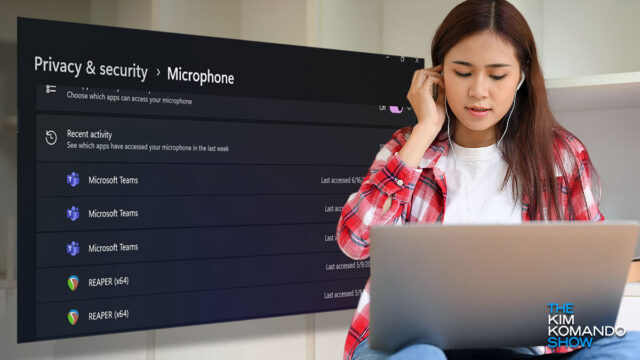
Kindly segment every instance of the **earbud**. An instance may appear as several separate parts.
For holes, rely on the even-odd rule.
[[[517,92],[523,83],[525,79],[525,74],[524,70],[521,70],[521,79],[518,85],[517,86],[516,90]]]

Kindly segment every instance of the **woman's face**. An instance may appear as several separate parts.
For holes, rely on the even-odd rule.
[[[485,31],[466,38],[458,43],[447,52],[444,59],[444,79],[447,102],[458,120],[458,129],[463,132],[471,133],[475,131],[486,132],[493,137],[493,126],[509,111],[514,99],[517,85],[520,79],[520,67],[516,57],[515,48],[510,44],[489,31]],[[483,112],[469,110],[474,107],[490,109]]]

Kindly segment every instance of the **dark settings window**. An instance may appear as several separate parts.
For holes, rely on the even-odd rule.
[[[19,168],[18,209],[19,255],[18,342],[355,308],[369,271],[369,261],[353,261],[340,252],[335,239],[337,221],[348,195],[357,190],[377,152],[396,129],[416,123],[405,97],[414,70],[425,67],[422,59],[68,23],[20,18],[18,22]]]

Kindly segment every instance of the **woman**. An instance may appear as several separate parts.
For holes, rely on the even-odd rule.
[[[369,227],[374,224],[431,223],[517,223],[534,220],[579,220],[600,221],[604,219],[598,208],[599,180],[583,144],[555,120],[551,112],[532,34],[523,16],[506,0],[469,0],[458,5],[448,14],[436,32],[431,46],[432,68],[415,71],[407,97],[418,119],[416,126],[398,129],[377,155],[358,192],[351,195],[344,206],[337,228],[338,243],[343,252],[353,259],[366,259],[369,255]],[[425,344],[412,345],[391,355],[369,349],[367,340],[369,328],[369,286],[367,282],[354,316],[345,345],[344,358],[422,358],[436,359],[455,358],[511,358],[538,355],[534,348],[517,348],[447,351]],[[601,338],[588,349],[546,348],[546,352],[564,352],[547,356],[577,359],[595,358],[604,353],[617,359],[624,359],[640,352],[638,333],[628,332],[624,338]],[[439,89],[435,101],[433,90]]]

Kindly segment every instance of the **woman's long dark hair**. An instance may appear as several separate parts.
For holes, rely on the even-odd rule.
[[[561,132],[571,134],[557,122],[550,109],[542,71],[539,63],[533,35],[524,17],[514,6],[505,0],[468,0],[461,3],[451,10],[435,33],[431,47],[432,66],[443,64],[445,55],[455,44],[467,37],[482,31],[489,30],[514,46],[521,69],[525,70],[526,78],[524,84],[517,93],[515,105],[510,121],[508,130],[501,143],[501,152],[508,165],[507,173],[503,182],[503,188],[507,183],[509,176],[513,178],[513,194],[516,199],[520,192],[529,199],[529,217],[534,220],[565,220],[565,214],[560,199],[558,182],[556,176],[556,164],[562,175],[565,186],[570,186],[570,175],[565,167],[567,154],[577,169],[582,163],[573,153]],[[594,189],[600,194],[600,181],[592,165],[588,159]],[[496,139],[500,137],[505,130],[507,115],[496,126]],[[439,136],[447,131],[446,126],[442,127]],[[550,196],[542,195],[551,188]],[[455,132],[455,121],[450,126]],[[562,144],[559,148],[554,143]]]

